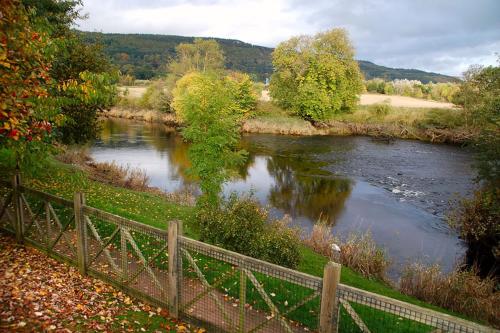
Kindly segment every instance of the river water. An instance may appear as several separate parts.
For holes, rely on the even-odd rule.
[[[341,137],[325,136],[303,137],[258,134],[242,136],[241,146],[249,152],[249,158],[236,177],[224,185],[224,193],[253,194],[261,203],[269,208],[271,216],[279,218],[286,214],[290,216],[293,224],[299,226],[306,235],[320,218],[331,225],[332,232],[343,239],[351,233],[370,231],[375,241],[384,248],[393,261],[390,276],[396,277],[404,263],[418,261],[426,263],[439,263],[445,271],[451,270],[464,253],[464,246],[455,233],[447,227],[444,218],[451,202],[461,196],[469,196],[473,186],[472,154],[468,150],[454,146],[429,144],[416,141],[398,140],[392,143],[377,142],[367,137]],[[103,122],[101,135],[92,148],[90,153],[98,161],[112,161],[144,169],[151,180],[150,184],[167,192],[179,191],[188,188],[196,190],[196,185],[186,173],[189,163],[187,157],[187,146],[177,132],[162,125],[109,119]]]

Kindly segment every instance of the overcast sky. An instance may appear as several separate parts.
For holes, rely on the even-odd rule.
[[[272,47],[294,35],[310,34],[336,27],[342,27],[348,30],[357,52],[357,59],[367,60],[390,67],[413,68],[459,76],[470,64],[496,64],[496,53],[500,53],[500,0],[280,0],[256,0],[252,1],[234,0],[84,0],[83,12],[89,14],[89,19],[79,22],[80,30],[121,33],[148,33],[237,39],[254,44]]]

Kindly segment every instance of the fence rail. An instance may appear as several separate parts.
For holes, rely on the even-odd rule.
[[[322,332],[499,332],[498,330],[438,312],[348,286],[339,283],[341,266],[331,262],[326,265],[323,279],[236,253],[183,236],[181,222],[171,221],[168,230],[159,229],[88,206],[83,194],[76,193],[73,201],[22,186],[20,176],[16,175],[11,182],[0,181],[0,229],[15,235],[18,242],[25,242],[44,251],[49,255],[77,266],[82,274],[89,274],[112,284],[130,294],[152,304],[169,307],[171,315],[196,322],[210,331],[235,332]]]

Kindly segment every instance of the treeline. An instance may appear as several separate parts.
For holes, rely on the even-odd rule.
[[[368,61],[359,61],[360,68],[363,73],[366,80],[370,80],[376,78],[380,78],[387,81],[406,79],[409,80],[417,80],[423,83],[435,82],[439,83],[452,82],[460,82],[458,78],[441,74],[414,69],[393,68],[377,65]]]
[[[193,43],[195,37],[188,37],[168,35],[134,34],[119,34],[88,32],[78,31],[82,39],[90,43],[98,41],[103,45],[104,51],[119,68],[123,74],[130,75],[139,80],[150,79],[165,75],[167,69],[165,65],[176,56],[175,47],[181,43]],[[272,56],[273,48],[258,46],[236,40],[216,38],[211,38],[218,42],[225,56],[225,69],[240,71],[250,74],[254,80],[263,81],[273,73]],[[365,79],[380,78],[387,80],[403,79],[418,80],[424,83],[433,82],[459,82],[457,78],[440,74],[411,69],[391,68],[377,65],[371,62],[359,60],[358,63]]]
[[[114,64],[118,66],[122,74],[132,76],[137,79],[149,79],[167,74],[167,64],[176,57],[176,48],[179,44],[193,43],[196,38],[190,37],[163,35],[137,34],[106,34],[91,32],[79,32],[78,33],[87,43],[101,43],[106,53]],[[236,40],[215,38],[225,56],[224,67],[229,70],[241,71],[252,75],[255,80],[263,81],[272,74],[272,65],[270,60],[271,48],[253,45]]]
[[[431,82],[427,83],[423,83],[417,80],[398,79],[391,81],[386,81],[379,78],[375,78],[364,82],[365,91],[369,92],[390,95],[397,95],[429,99],[446,102],[453,102],[455,95],[460,91],[460,84],[451,82],[443,83],[435,83]]]

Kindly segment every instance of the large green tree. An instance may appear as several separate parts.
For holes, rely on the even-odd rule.
[[[294,37],[287,41],[280,43],[273,53],[274,73],[271,78],[270,89],[271,96],[280,106],[293,110],[303,118],[314,121],[324,121],[332,118],[334,114],[349,111],[355,107],[358,96],[362,89],[362,79],[358,65],[354,58],[354,50],[344,29],[333,29],[313,36],[306,36]]]

